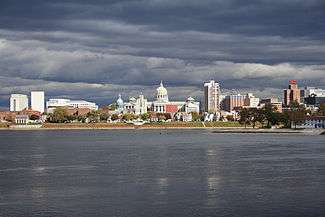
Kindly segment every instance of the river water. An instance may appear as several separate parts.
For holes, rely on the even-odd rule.
[[[136,216],[140,217],[167,216],[254,216],[258,217],[269,216],[325,216],[325,136],[316,136],[284,134],[215,134],[208,130],[65,130],[43,131],[0,131],[0,216],[49,216],[53,217],[112,216]]]

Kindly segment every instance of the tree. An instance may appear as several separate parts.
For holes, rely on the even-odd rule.
[[[306,114],[306,110],[305,110],[304,106],[300,105],[297,101],[295,101],[290,104],[290,109],[288,113],[289,119],[291,122],[295,127],[296,129],[297,124],[301,122],[305,119]]]
[[[226,117],[227,121],[235,121],[234,117],[232,116],[234,115],[227,115]]]
[[[323,116],[325,116],[325,103],[321,103],[319,109],[319,114]]]
[[[135,119],[135,115],[132,113],[127,113],[123,115],[122,118],[123,120],[128,121]]]
[[[100,115],[99,111],[96,111],[94,110],[90,112],[86,115],[89,120],[89,122],[91,122],[95,123],[100,121]]]
[[[116,114],[112,114],[111,116],[111,120],[114,121],[119,119],[119,116]]]
[[[141,119],[145,121],[149,119],[150,117],[148,113],[145,113],[141,115]]]
[[[107,106],[108,110],[113,111],[115,111],[117,108],[118,107],[116,103],[113,103]]]
[[[201,116],[196,112],[191,112],[193,122],[194,121],[200,121],[201,120]]]
[[[157,116],[159,121],[163,121],[166,120],[166,115],[165,117],[164,113],[157,113]]]
[[[33,114],[30,116],[30,120],[39,120],[40,118],[40,116],[36,114]]]
[[[64,123],[68,121],[68,117],[69,115],[67,109],[68,108],[62,107],[57,107],[52,114],[49,115],[49,120],[50,122],[59,123]]]
[[[256,123],[259,122],[261,123],[264,122],[264,116],[263,114],[259,109],[255,108],[250,108],[249,111],[249,115],[250,121],[254,129],[256,127]]]
[[[110,116],[107,112],[101,111],[99,115],[99,117],[101,121],[107,121],[108,120]]]
[[[242,125],[243,123],[246,129],[247,125],[251,123],[251,116],[249,111],[250,110],[246,108],[242,108],[239,113],[240,117],[239,121]]]

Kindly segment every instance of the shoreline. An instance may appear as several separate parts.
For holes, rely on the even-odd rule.
[[[248,128],[242,127],[214,127],[192,126],[90,126],[92,125],[84,126],[61,126],[44,126],[37,128],[28,127],[22,128],[0,128],[0,131],[49,131],[54,130],[52,131],[65,130],[195,130],[193,129],[204,130],[202,129],[208,130],[212,133],[221,134],[298,134],[321,135],[325,135],[325,129],[267,129],[247,127]]]

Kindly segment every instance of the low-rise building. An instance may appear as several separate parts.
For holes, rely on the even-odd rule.
[[[296,127],[299,128],[320,128],[324,129],[325,127],[325,116],[307,116],[304,121],[303,123],[297,125]]]
[[[278,98],[273,98],[275,97],[271,98],[261,99],[260,103],[260,107],[265,107],[265,105],[269,105],[273,106],[276,110],[278,112],[282,113],[283,109],[282,103],[281,100],[280,102]]]
[[[31,121],[30,120],[28,115],[20,114],[22,115],[16,115],[15,118],[15,123],[18,124],[27,124]]]
[[[305,98],[304,99],[305,104],[308,106],[318,107],[322,104],[325,104],[325,96],[320,96],[312,95],[310,96],[309,96]]]
[[[46,103],[47,112],[50,113],[52,113],[56,108],[60,107],[75,108],[83,109],[98,110],[98,105],[97,107],[96,103],[90,102],[83,100],[79,100],[61,99],[49,99]]]

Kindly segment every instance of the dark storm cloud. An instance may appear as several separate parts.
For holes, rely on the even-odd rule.
[[[0,5],[0,106],[5,104],[8,94],[15,92],[27,92],[37,84],[38,88],[45,89],[49,96],[77,97],[95,100],[101,103],[109,102],[120,92],[136,94],[141,91],[152,97],[154,93],[153,85],[162,79],[168,84],[171,95],[180,98],[190,95],[200,97],[202,82],[209,79],[216,79],[227,89],[254,90],[257,94],[264,95],[267,91],[280,94],[288,79],[294,78],[299,79],[302,85],[312,85],[325,86],[325,2],[321,0],[244,1],[234,0],[155,0],[129,1],[118,0],[114,1],[94,0],[54,0],[50,1],[38,0],[23,1],[19,0],[1,0]]]

